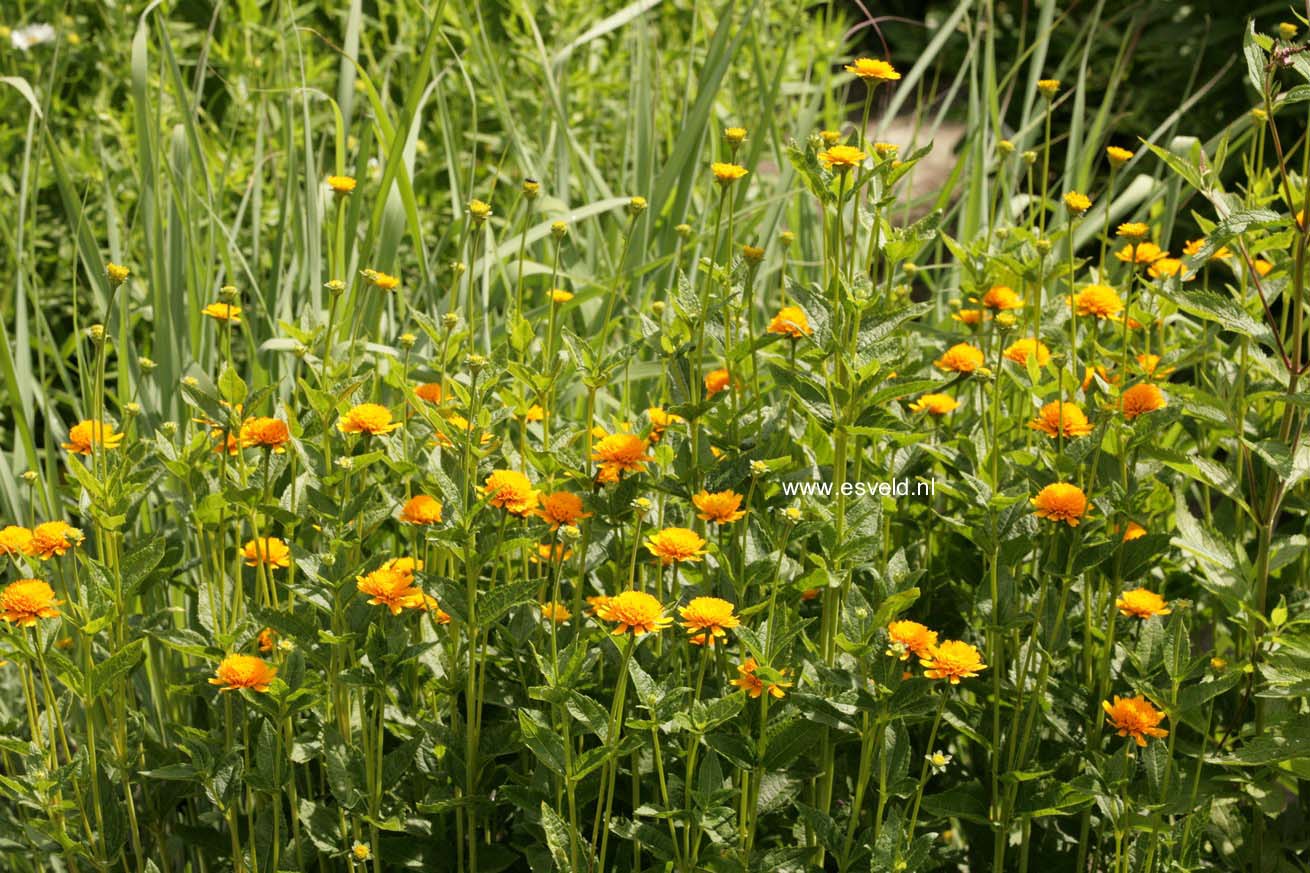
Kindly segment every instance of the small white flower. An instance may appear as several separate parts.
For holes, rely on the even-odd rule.
[[[38,45],[54,41],[57,35],[55,29],[47,24],[33,24],[13,31],[10,38],[14,48],[25,52]]]
[[[952,761],[952,755],[939,751],[935,751],[925,757],[934,772],[939,773],[944,772]]]

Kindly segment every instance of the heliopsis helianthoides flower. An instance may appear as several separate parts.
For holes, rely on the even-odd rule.
[[[1122,541],[1129,542],[1146,536],[1147,532],[1143,526],[1133,521],[1129,521],[1124,530]]]
[[[650,441],[654,442],[658,441],[666,429],[672,426],[685,423],[685,419],[675,413],[671,413],[660,407],[649,407],[646,412],[651,425]]]
[[[496,470],[489,475],[482,489],[490,505],[500,508],[515,516],[526,517],[535,513],[539,503],[540,491],[532,487],[532,483],[526,475],[520,472],[511,470]]]
[[[984,356],[981,350],[968,344],[960,343],[949,348],[933,365],[944,371],[955,372],[965,374],[974,372],[984,365]]]
[[[587,616],[595,616],[599,617],[611,598],[606,595],[593,595],[585,598],[589,608],[587,611]]]
[[[571,613],[564,604],[553,601],[541,604],[540,608],[542,620],[559,624],[567,622],[573,617]]]
[[[688,630],[689,642],[695,645],[705,645],[714,646],[717,640],[726,636],[726,630],[738,627],[741,620],[735,615],[733,604],[720,598],[701,596],[694,598],[679,610],[682,620],[681,625]]]
[[[1075,528],[1088,510],[1088,501],[1082,489],[1070,483],[1053,483],[1042,488],[1035,497],[1031,498],[1030,502],[1035,508],[1035,513],[1038,517],[1056,522],[1064,522]]]
[[[1140,265],[1151,265],[1164,258],[1168,257],[1168,253],[1151,241],[1141,241],[1128,243],[1114,253],[1116,258],[1126,263],[1134,263]]]
[[[338,421],[337,427],[341,432],[351,434],[383,435],[391,433],[402,426],[400,422],[393,422],[391,410],[380,404],[368,402],[354,406]]]
[[[1183,255],[1191,257],[1198,255],[1207,242],[1204,238],[1198,238],[1186,242],[1183,248]],[[1210,260],[1225,260],[1232,257],[1232,251],[1226,246],[1219,246],[1209,257]]]
[[[399,615],[405,608],[420,608],[424,606],[424,596],[422,591],[414,586],[414,576],[411,568],[407,573],[405,567],[399,566],[394,562],[389,562],[381,567],[363,576],[357,576],[357,590],[369,597],[368,604],[387,607],[392,615]]]
[[[830,169],[835,169],[841,174],[861,165],[867,159],[868,155],[857,147],[846,145],[835,145],[818,153],[817,158],[824,167]]]
[[[1146,223],[1140,222],[1127,222],[1119,225],[1116,230],[1116,235],[1122,238],[1139,240],[1145,238],[1149,233],[1149,227]]]
[[[711,170],[717,183],[721,185],[728,185],[746,176],[749,172],[746,168],[734,163],[720,162],[713,162],[711,166]]]
[[[748,658],[738,666],[738,678],[731,680],[731,684],[745,691],[751,699],[756,699],[766,692],[773,697],[781,700],[785,695],[785,689],[791,687],[793,683],[785,678],[789,671],[785,670],[778,671],[768,670],[768,676],[760,676],[760,667],[754,658]]]
[[[1158,727],[1165,715],[1154,707],[1146,698],[1137,696],[1124,699],[1115,694],[1113,702],[1103,701],[1102,706],[1107,715],[1107,721],[1120,737],[1131,737],[1139,747],[1146,747],[1148,737],[1160,739],[1168,736],[1168,730]]]
[[[571,301],[574,297],[573,293],[561,288],[554,288],[549,291],[548,295],[551,301],[556,304],[562,304]]]
[[[707,373],[704,378],[704,385],[706,392],[706,397],[712,397],[723,391],[729,387],[731,382],[731,376],[729,372],[726,368],[720,368]]]
[[[1147,589],[1141,587],[1125,592],[1115,601],[1115,606],[1123,616],[1134,617],[1145,620],[1157,615],[1166,615],[1171,613],[1166,601],[1158,594]]]
[[[201,310],[201,314],[219,321],[234,324],[241,324],[241,307],[223,302],[216,302],[207,305]]]
[[[574,555],[573,550],[562,543],[539,543],[536,547],[535,553],[528,558],[532,564],[553,564],[569,560]]]
[[[438,405],[442,402],[444,394],[440,383],[422,383],[415,388],[415,393],[417,397],[431,404]]]
[[[276,568],[286,568],[290,566],[290,549],[282,539],[275,537],[262,537],[247,541],[240,552],[247,566],[254,567],[264,565]]]
[[[692,497],[692,501],[698,512],[698,517],[702,520],[722,525],[734,522],[744,517],[747,511],[739,509],[744,496],[730,489],[712,493],[703,489]]]
[[[253,417],[242,423],[239,436],[240,445],[245,448],[257,447],[271,449],[279,453],[285,452],[285,446],[291,439],[287,424],[279,419],[270,417]]]
[[[1072,213],[1080,215],[1086,212],[1091,207],[1092,202],[1088,196],[1076,191],[1070,191],[1065,194],[1063,198],[1065,205]]]
[[[706,541],[692,530],[679,527],[671,527],[660,531],[647,538],[646,545],[649,552],[660,559],[662,565],[685,562],[699,562],[705,553]]]
[[[996,285],[989,288],[980,301],[984,307],[997,311],[1004,311],[1022,308],[1023,302],[1019,295],[1009,286],[1001,285]]]
[[[364,269],[362,274],[366,281],[373,286],[385,291],[394,291],[400,284],[400,278],[380,271],[369,269]]]
[[[1183,261],[1179,259],[1166,256],[1153,261],[1148,269],[1148,273],[1152,278],[1161,279],[1176,277],[1183,281],[1188,281],[1194,278],[1194,274],[1186,270]]]
[[[1156,411],[1165,407],[1168,403],[1163,393],[1155,384],[1147,382],[1134,385],[1125,390],[1121,400],[1121,406],[1125,419],[1132,420],[1140,415]]]
[[[901,79],[901,75],[891,63],[880,59],[862,58],[857,58],[852,63],[845,66],[845,70],[866,81],[893,81]]]
[[[926,657],[921,657],[920,662],[925,669],[925,676],[930,679],[946,679],[953,685],[959,684],[960,679],[976,677],[982,670],[987,669],[976,647],[964,641],[948,640],[932,647]]]
[[[1098,378],[1107,384],[1112,385],[1118,384],[1120,378],[1116,375],[1112,377],[1104,366],[1086,366],[1081,387],[1085,393],[1089,388]]]
[[[1111,319],[1118,315],[1124,308],[1123,302],[1113,287],[1097,284],[1093,284],[1084,288],[1075,295],[1072,302],[1077,315],[1082,317],[1093,316],[1099,319]]]
[[[262,659],[256,656],[240,654],[230,654],[224,658],[215,671],[215,677],[208,680],[210,684],[219,686],[221,691],[228,691],[246,689],[262,693],[267,692],[277,673],[277,669]]]
[[[25,555],[29,552],[33,536],[32,531],[25,527],[14,525],[9,525],[0,530],[0,555],[14,557]]]
[[[400,514],[400,520],[406,523],[419,526],[427,526],[438,524],[442,521],[443,504],[435,498],[425,494],[420,494],[412,497],[403,504]]]
[[[1108,159],[1115,168],[1125,163],[1133,157],[1133,152],[1123,148],[1115,146],[1108,146],[1105,150]]]
[[[1023,366],[1027,365],[1029,357],[1035,354],[1036,364],[1040,367],[1046,365],[1050,359],[1050,352],[1047,346],[1039,340],[1029,337],[1018,339],[1004,350],[1003,355],[1006,359]]]
[[[789,305],[781,308],[768,324],[767,331],[772,334],[783,335],[796,339],[813,333],[805,313],[799,306]]]
[[[558,491],[541,497],[541,507],[537,513],[541,518],[548,522],[552,531],[562,526],[575,525],[581,519],[591,517],[591,513],[585,512],[582,500],[579,496],[573,493],[564,491]]]
[[[952,314],[952,319],[960,322],[966,325],[975,326],[981,323],[984,319],[986,314],[982,309],[961,309],[957,312]]]
[[[44,560],[63,555],[71,549],[81,545],[85,538],[82,531],[62,521],[53,521],[40,524],[31,530],[32,535],[27,548],[27,556]]]
[[[605,437],[593,445],[591,460],[600,464],[601,468],[612,474],[642,472],[651,458],[647,455],[648,443],[644,438],[632,433],[614,433]]]
[[[474,430],[474,425],[463,416],[454,412],[449,412],[443,415],[443,421],[445,425],[458,432],[469,433]],[[439,430],[435,434],[435,443],[445,448],[454,448],[455,442],[445,433]],[[493,439],[490,433],[482,431],[478,441],[480,445],[485,445]],[[462,438],[458,441],[461,446],[465,443]]]
[[[1028,427],[1042,432],[1053,438],[1063,437],[1068,438],[1084,437],[1091,433],[1094,428],[1080,408],[1071,402],[1056,400],[1045,404],[1040,410],[1037,418],[1028,423]]]
[[[0,618],[9,623],[25,627],[35,626],[41,618],[56,618],[61,614],[56,607],[61,604],[50,585],[44,581],[35,579],[20,579],[7,585],[0,593]]]
[[[958,408],[959,404],[956,400],[948,395],[939,393],[929,393],[923,395],[917,400],[909,403],[909,410],[918,413],[926,413],[938,417],[943,416]]]
[[[68,442],[62,444],[63,448],[74,454],[90,455],[95,447],[100,446],[107,450],[117,448],[124,438],[124,434],[115,432],[112,424],[87,420],[83,420],[71,428],[68,435]]]
[[[887,627],[890,643],[886,653],[903,661],[908,660],[912,655],[921,659],[929,657],[938,639],[938,634],[921,623],[909,620],[898,620],[890,623]]]
[[[617,625],[611,633],[617,636],[630,632],[637,635],[660,631],[672,624],[673,618],[664,615],[664,606],[653,596],[644,592],[629,590],[609,598],[597,608],[596,613],[600,619]]]
[[[326,178],[326,183],[331,190],[337,194],[349,194],[355,190],[357,183],[354,177],[343,175],[331,175]]]

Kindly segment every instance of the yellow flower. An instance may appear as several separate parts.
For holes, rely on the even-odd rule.
[[[1103,701],[1102,706],[1107,715],[1107,721],[1117,732],[1120,737],[1132,737],[1139,747],[1147,746],[1146,737],[1163,738],[1168,736],[1168,731],[1158,726],[1165,716],[1152,705],[1146,698],[1138,696],[1123,699],[1115,694],[1113,702]]]
[[[1066,206],[1072,213],[1081,215],[1091,208],[1092,202],[1089,197],[1076,191],[1070,191],[1065,194],[1063,199]]]
[[[468,204],[468,212],[475,222],[480,223],[484,221],[492,215],[492,209],[491,205],[479,199],[473,199]]]
[[[254,417],[243,422],[240,431],[239,440],[242,447],[248,448],[255,447],[272,449],[280,453],[285,452],[285,446],[290,440],[290,434],[286,423],[278,419],[270,417]]]
[[[56,556],[61,556],[71,549],[77,547],[84,541],[85,537],[82,531],[62,521],[50,521],[36,526],[32,531],[32,536],[27,547],[27,556],[42,560],[46,560]]]
[[[725,368],[720,368],[707,373],[704,378],[704,382],[707,398],[712,397],[730,386],[731,378],[729,371]]]
[[[1108,146],[1105,150],[1107,157],[1113,166],[1117,167],[1122,165],[1133,157],[1133,152],[1123,148],[1115,146]]]
[[[845,70],[866,81],[894,81],[901,79],[901,74],[895,70],[894,66],[888,62],[880,59],[860,58],[845,66]]]
[[[960,679],[976,677],[980,671],[987,669],[976,647],[963,641],[949,640],[932,647],[928,655],[920,659],[920,663],[925,669],[925,676],[930,679],[946,679],[953,685],[959,684]]]
[[[557,530],[560,526],[576,525],[578,520],[590,517],[591,513],[584,512],[583,502],[579,496],[570,492],[562,491],[557,491],[541,498],[541,508],[537,513],[540,517],[549,523],[552,530]]]
[[[746,176],[749,171],[745,168],[739,165],[733,163],[719,162],[715,162],[711,164],[711,169],[717,183],[724,185],[730,184]]]
[[[1011,287],[1003,285],[994,285],[984,295],[981,302],[984,307],[993,310],[1002,311],[1022,308],[1023,304],[1022,299]]]
[[[1071,402],[1057,400],[1045,404],[1041,409],[1037,418],[1027,424],[1030,428],[1041,431],[1053,439],[1062,435],[1069,438],[1088,436],[1094,428],[1080,408]]]
[[[724,129],[724,138],[729,144],[734,146],[739,145],[744,141],[747,136],[747,132],[745,128],[739,127],[729,127]]]
[[[819,136],[825,146],[831,147],[838,144],[841,139],[841,135],[839,131],[831,130],[820,130]]]
[[[984,310],[979,309],[962,309],[952,315],[952,319],[956,320],[966,325],[972,326],[980,324],[984,320],[985,316]]]
[[[868,158],[867,154],[856,147],[845,145],[836,145],[818,153],[817,158],[828,169],[836,169],[840,173],[844,173],[862,164]]]
[[[908,620],[892,621],[888,626],[888,632],[891,644],[887,652],[903,661],[908,660],[911,655],[922,659],[930,656],[933,649],[937,644],[939,634],[920,623]]]
[[[942,370],[961,373],[972,373],[984,365],[984,356],[982,351],[968,344],[962,343],[953,346],[946,351],[941,358],[934,362],[935,366]]]
[[[1061,85],[1060,80],[1054,79],[1044,79],[1037,82],[1037,88],[1042,95],[1048,98],[1052,98],[1058,91]]]
[[[1006,348],[1003,353],[1004,358],[1026,367],[1029,356],[1035,354],[1036,362],[1039,367],[1046,365],[1050,359],[1050,353],[1048,347],[1040,341],[1030,337],[1026,337],[1018,340]]]
[[[1122,542],[1128,542],[1146,536],[1147,532],[1145,528],[1136,522],[1129,521],[1124,531]]]
[[[539,543],[536,547],[536,552],[529,557],[530,562],[534,564],[549,564],[569,560],[575,553],[563,543]]]
[[[32,531],[25,527],[13,525],[9,525],[0,530],[0,555],[14,557],[27,554],[30,550],[33,537]]]
[[[1134,263],[1140,265],[1151,265],[1162,259],[1167,257],[1167,253],[1156,244],[1149,241],[1125,244],[1122,248],[1115,252],[1115,257],[1124,263]]]
[[[1187,256],[1194,256],[1198,254],[1206,243],[1206,240],[1202,238],[1186,241],[1183,250],[1183,254]],[[1209,256],[1209,260],[1220,260],[1232,258],[1232,251],[1226,246],[1221,246]]]
[[[899,148],[896,144],[884,142],[875,142],[872,147],[876,155],[880,158],[885,159],[893,157],[898,153]]]
[[[259,657],[242,654],[230,654],[223,659],[216,670],[215,677],[208,680],[210,684],[220,686],[220,691],[228,691],[240,689],[248,689],[262,693],[267,692],[278,671]]]
[[[425,526],[441,523],[443,506],[441,502],[426,494],[420,494],[412,497],[403,505],[400,515],[401,521],[414,525]]]
[[[392,422],[392,412],[383,405],[369,402],[355,405],[338,421],[337,428],[344,433],[359,433],[371,435],[383,435],[393,432],[402,426],[401,422]]]
[[[646,546],[649,552],[659,558],[662,565],[666,566],[673,563],[688,562],[700,562],[705,552],[706,541],[689,528],[671,527],[660,531],[646,539]]]
[[[1267,276],[1266,275],[1273,270],[1273,264],[1261,258],[1256,258],[1253,262],[1253,266],[1256,273],[1261,277]]]
[[[116,449],[124,438],[124,434],[115,432],[112,424],[87,420],[83,420],[71,428],[68,435],[68,442],[62,444],[63,448],[74,454],[91,455],[95,446],[99,445],[108,450]]]
[[[657,442],[664,430],[674,425],[685,423],[685,419],[676,414],[668,412],[661,407],[649,407],[647,411],[647,416],[650,421],[652,433],[651,440]]]
[[[404,563],[398,559],[393,559],[377,569],[363,576],[357,577],[357,589],[361,593],[369,596],[368,604],[388,607],[392,615],[399,615],[406,608],[423,608],[425,604],[423,592],[414,585],[413,564]]]
[[[1125,419],[1132,420],[1140,415],[1156,411],[1166,406],[1167,402],[1163,393],[1155,384],[1147,382],[1135,385],[1127,389],[1124,393],[1121,400],[1121,406]]]
[[[556,624],[561,624],[570,620],[572,615],[565,605],[558,602],[553,601],[540,605],[541,615],[543,621],[550,621]]]
[[[342,195],[349,194],[355,190],[357,183],[353,177],[346,175],[331,175],[327,177],[326,182],[334,193]]]
[[[526,475],[520,472],[511,470],[496,470],[489,475],[483,487],[483,493],[487,496],[489,504],[503,509],[513,515],[525,518],[536,512],[540,498],[540,491],[532,487],[532,483]]]
[[[1038,517],[1057,522],[1065,522],[1072,527],[1078,526],[1080,519],[1087,513],[1088,503],[1085,493],[1077,486],[1067,483],[1054,483],[1044,487],[1030,502],[1034,506]]]
[[[1124,592],[1116,601],[1115,605],[1122,615],[1129,617],[1135,617],[1145,620],[1157,615],[1166,615],[1171,613],[1166,602],[1160,595],[1145,588],[1139,588]]]
[[[1094,316],[1100,319],[1113,318],[1124,309],[1124,304],[1115,290],[1108,286],[1095,284],[1083,288],[1073,299],[1073,305],[1078,316]]]
[[[935,416],[943,416],[958,408],[959,404],[956,400],[948,395],[939,393],[929,393],[923,395],[916,401],[909,404],[910,410],[917,413],[926,412]]]
[[[362,274],[366,280],[373,286],[385,291],[394,291],[400,284],[400,278],[380,271],[369,269],[364,269]]]
[[[685,606],[680,608],[680,614],[683,619],[682,626],[687,629],[691,644],[715,646],[716,640],[725,637],[726,630],[738,627],[741,621],[734,613],[734,604],[720,598],[703,596],[694,598]]]
[[[236,324],[241,324],[241,307],[221,302],[216,302],[208,305],[201,310],[202,314],[216,320]]]
[[[697,509],[699,519],[722,525],[736,521],[745,516],[746,511],[739,509],[744,496],[730,489],[713,493],[703,489],[692,497],[692,502]]]
[[[0,618],[9,623],[25,627],[35,626],[40,619],[57,617],[61,614],[55,607],[61,604],[50,585],[44,581],[33,579],[20,579],[7,585],[0,593]]]
[[[643,471],[650,458],[646,453],[648,446],[647,441],[641,437],[630,433],[615,433],[605,437],[594,445],[591,460],[600,464],[602,470],[617,478],[618,474],[625,472],[634,473]]]
[[[608,599],[597,608],[597,614],[602,620],[616,624],[613,635],[622,635],[631,631],[635,636],[660,631],[672,624],[673,618],[664,615],[664,608],[656,598],[645,592],[629,590]]]
[[[566,303],[573,299],[574,295],[569,291],[558,288],[549,290],[549,296],[552,302],[558,304]]]
[[[1160,279],[1177,276],[1185,281],[1193,278],[1193,274],[1184,269],[1184,264],[1182,260],[1166,256],[1158,259],[1151,263],[1147,273],[1153,278]]]
[[[353,841],[351,848],[351,854],[356,861],[369,861],[373,859],[373,854],[369,845],[358,841]]]
[[[781,700],[785,695],[785,689],[791,687],[793,683],[783,678],[788,674],[788,670],[776,671],[776,678],[770,678],[766,685],[765,680],[758,675],[759,667],[754,658],[748,658],[738,666],[738,678],[730,681],[733,685],[743,690],[753,699],[758,698],[767,691],[770,696]]]
[[[526,422],[539,422],[544,420],[546,414],[544,408],[538,404],[532,404],[525,412],[523,417]]]
[[[106,274],[110,281],[115,286],[120,286],[129,276],[131,271],[127,267],[111,262],[106,265]]]
[[[803,336],[807,336],[813,333],[805,313],[800,307],[790,305],[782,307],[769,323],[767,329],[769,333],[788,336],[794,339]]]
[[[290,566],[290,550],[284,541],[276,537],[264,537],[247,541],[241,551],[241,555],[244,559],[247,566],[255,567],[261,564],[277,568],[286,568]]]
[[[1145,238],[1149,232],[1149,226],[1141,222],[1128,222],[1119,225],[1116,230],[1116,234],[1122,238],[1139,240]]]

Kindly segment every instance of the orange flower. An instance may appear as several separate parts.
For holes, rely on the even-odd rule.
[[[270,628],[265,626],[259,633],[257,637],[257,646],[260,652],[266,654],[270,653],[276,648],[276,642],[277,632]]]
[[[1102,706],[1107,715],[1107,721],[1117,732],[1120,737],[1132,737],[1139,747],[1147,746],[1146,737],[1163,738],[1168,736],[1168,731],[1158,726],[1165,717],[1163,713],[1157,710],[1146,698],[1137,696],[1124,699],[1115,694],[1113,702],[1103,701]]]
[[[257,656],[238,654],[230,654],[223,659],[216,670],[215,677],[208,680],[210,684],[220,686],[220,691],[230,691],[240,689],[248,689],[262,693],[267,692],[278,670]]]
[[[1122,539],[1123,542],[1128,542],[1146,536],[1147,532],[1145,528],[1136,522],[1129,521],[1125,528]]]
[[[662,435],[664,430],[674,425],[685,423],[685,419],[676,414],[668,412],[661,407],[649,407],[647,411],[647,416],[651,424],[651,442],[657,442]]]
[[[10,525],[0,530],[0,555],[14,557],[27,554],[30,550],[33,537],[32,531],[25,527]]]
[[[562,562],[570,559],[575,553],[563,543],[539,543],[536,547],[536,553],[529,557],[532,564],[544,564]]]
[[[1035,352],[1036,362],[1039,367],[1046,365],[1050,359],[1050,353],[1048,347],[1040,341],[1030,337],[1026,337],[1018,340],[1006,348],[1003,353],[1004,358],[1026,367],[1029,356]]]
[[[285,452],[285,446],[290,440],[290,434],[286,423],[278,419],[270,417],[255,417],[245,421],[241,426],[239,440],[242,447],[246,448],[255,447],[271,449],[279,453]]]
[[[1146,354],[1140,354],[1136,356],[1136,360],[1139,366],[1148,376],[1152,376],[1158,378],[1162,378],[1173,372],[1173,368],[1158,369],[1161,359],[1160,355]]]
[[[746,511],[739,509],[744,496],[730,490],[711,493],[703,489],[693,497],[692,502],[698,511],[698,516],[701,520],[713,522],[721,525],[733,522],[745,516]]]
[[[255,567],[261,564],[275,568],[286,568],[290,566],[290,550],[284,541],[276,537],[264,537],[247,541],[241,552],[247,566]]]
[[[898,620],[890,623],[887,628],[891,643],[887,653],[897,657],[903,661],[908,660],[911,655],[922,659],[930,656],[933,648],[937,644],[938,634],[920,623],[908,620]]]
[[[1165,600],[1158,594],[1147,589],[1139,587],[1130,591],[1126,591],[1116,600],[1115,605],[1122,615],[1129,617],[1135,617],[1145,620],[1157,615],[1166,615],[1171,613]]]
[[[921,665],[925,667],[925,676],[930,679],[946,679],[953,685],[959,684],[960,678],[973,678],[986,668],[976,647],[963,641],[949,640],[932,647],[927,657],[920,659]]]
[[[561,603],[551,601],[540,606],[542,621],[550,621],[556,624],[560,624],[569,621],[572,617],[571,612]]]
[[[1140,265],[1150,265],[1164,258],[1168,257],[1168,253],[1160,248],[1157,244],[1149,241],[1125,244],[1114,256],[1124,262],[1134,263]]]
[[[403,505],[400,515],[400,520],[410,524],[424,526],[437,524],[442,521],[442,514],[443,506],[441,502],[426,494],[419,494],[411,498]]]
[[[973,326],[980,324],[986,315],[982,309],[962,309],[952,315],[952,319],[956,320],[966,325]]]
[[[629,590],[609,599],[596,612],[601,619],[617,624],[612,635],[622,635],[631,631],[635,636],[662,630],[672,624],[673,618],[663,615],[663,607],[655,597],[644,592]]]
[[[422,383],[415,390],[415,394],[421,399],[429,403],[436,404],[441,404],[443,397],[443,391],[440,383]]]
[[[1124,304],[1115,290],[1109,286],[1093,284],[1084,288],[1074,297],[1072,303],[1078,316],[1094,316],[1099,319],[1113,318],[1124,309]]]
[[[918,413],[926,412],[939,417],[947,414],[958,408],[959,404],[955,399],[946,394],[934,393],[923,394],[917,401],[909,403],[909,410]]]
[[[399,287],[400,281],[399,277],[395,276],[379,271],[371,269],[366,269],[361,272],[367,282],[378,288],[385,291],[392,291]]]
[[[1131,421],[1140,415],[1156,411],[1165,407],[1167,402],[1162,391],[1154,383],[1140,383],[1127,389],[1124,393],[1121,400],[1121,407],[1125,418]]]
[[[61,604],[50,585],[43,581],[35,579],[20,579],[7,585],[0,593],[0,618],[9,623],[25,627],[34,627],[40,619],[57,617],[61,614],[55,607]]]
[[[990,310],[1003,311],[1022,308],[1023,304],[1022,300],[1016,292],[1008,286],[1002,285],[994,285],[984,295],[981,301],[982,305]]]
[[[363,576],[357,577],[357,588],[361,593],[369,596],[368,604],[386,606],[393,615],[398,615],[406,608],[423,608],[425,604],[423,592],[414,585],[413,564],[404,564],[398,559],[393,559],[377,569]]]
[[[609,602],[611,598],[605,595],[594,595],[585,598],[590,608],[587,614],[591,616],[600,616],[602,612]]]
[[[116,433],[111,424],[87,420],[83,420],[71,428],[68,435],[68,442],[62,444],[63,448],[74,454],[90,455],[96,445],[108,450],[116,449],[124,438],[124,434]]]
[[[962,343],[953,346],[946,351],[941,358],[934,362],[935,366],[944,371],[963,373],[971,373],[983,366],[984,356],[982,351],[968,344]]]
[[[1067,483],[1053,483],[1045,487],[1030,501],[1036,508],[1036,515],[1040,518],[1048,519],[1057,523],[1062,521],[1073,527],[1078,526],[1080,520],[1088,511],[1088,502],[1085,494],[1078,486]]]
[[[44,560],[57,556],[61,556],[84,541],[85,537],[82,531],[62,521],[52,521],[37,525],[32,531],[32,537],[28,545],[27,556]]]
[[[716,640],[726,636],[726,630],[738,627],[741,621],[734,613],[733,604],[720,598],[703,596],[694,598],[685,606],[680,608],[680,614],[683,619],[682,626],[688,630],[689,640],[692,644],[715,646]]]
[[[785,689],[791,687],[793,683],[783,678],[788,674],[788,670],[776,671],[768,671],[777,678],[771,678],[767,681],[758,674],[760,668],[754,658],[748,658],[738,666],[738,678],[730,681],[733,685],[743,690],[753,699],[758,698],[767,691],[770,696],[781,700],[785,695]]]
[[[526,475],[517,471],[507,470],[498,470],[491,473],[483,487],[483,492],[488,498],[489,503],[519,517],[527,517],[535,513],[540,499],[540,491],[532,488],[532,484]]]
[[[1109,384],[1117,384],[1119,380],[1118,376],[1111,377],[1105,367],[1099,366],[1093,367],[1088,365],[1085,369],[1084,379],[1081,384],[1082,391],[1086,392],[1093,383],[1096,377]]]
[[[706,391],[706,397],[712,397],[730,386],[731,378],[729,371],[725,368],[720,368],[707,373],[704,379],[704,384]]]
[[[688,562],[699,562],[705,553],[706,541],[689,528],[671,527],[660,531],[647,539],[646,546],[649,551],[660,559],[661,565],[666,566],[673,563]]]
[[[813,334],[805,312],[795,305],[782,307],[770,322],[767,328],[769,333],[788,336],[794,339]]]
[[[1027,424],[1030,428],[1044,432],[1053,439],[1062,435],[1066,437],[1081,437],[1090,434],[1094,429],[1081,409],[1075,404],[1057,400],[1045,404],[1041,409],[1037,418]]]
[[[344,433],[361,433],[371,435],[381,435],[390,433],[401,427],[401,422],[392,422],[392,413],[388,408],[380,404],[370,402],[356,405],[345,414],[337,424],[338,429]]]
[[[630,433],[616,433],[607,436],[594,445],[591,460],[597,462],[612,473],[629,472],[642,472],[651,458],[646,454],[648,446],[647,441],[641,437]]]
[[[591,517],[591,513],[584,512],[583,502],[579,496],[570,492],[558,491],[545,496],[541,498],[541,508],[537,514],[550,524],[551,530],[557,530],[560,526],[575,525],[579,519]]]
[[[1194,256],[1198,254],[1206,243],[1205,239],[1201,238],[1188,241],[1184,246],[1183,251],[1184,255],[1189,256]],[[1223,259],[1227,259],[1232,257],[1232,252],[1227,246],[1221,246],[1210,255],[1210,260]]]

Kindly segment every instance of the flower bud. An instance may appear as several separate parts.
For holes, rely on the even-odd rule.
[[[524,180],[522,187],[522,192],[524,197],[529,200],[534,200],[540,195],[540,182],[534,179],[529,178]]]
[[[568,227],[567,223],[561,220],[557,220],[551,224],[551,234],[556,241],[564,239],[568,231]]]
[[[638,195],[631,198],[626,208],[629,214],[634,217],[639,215],[649,207],[646,198]]]

